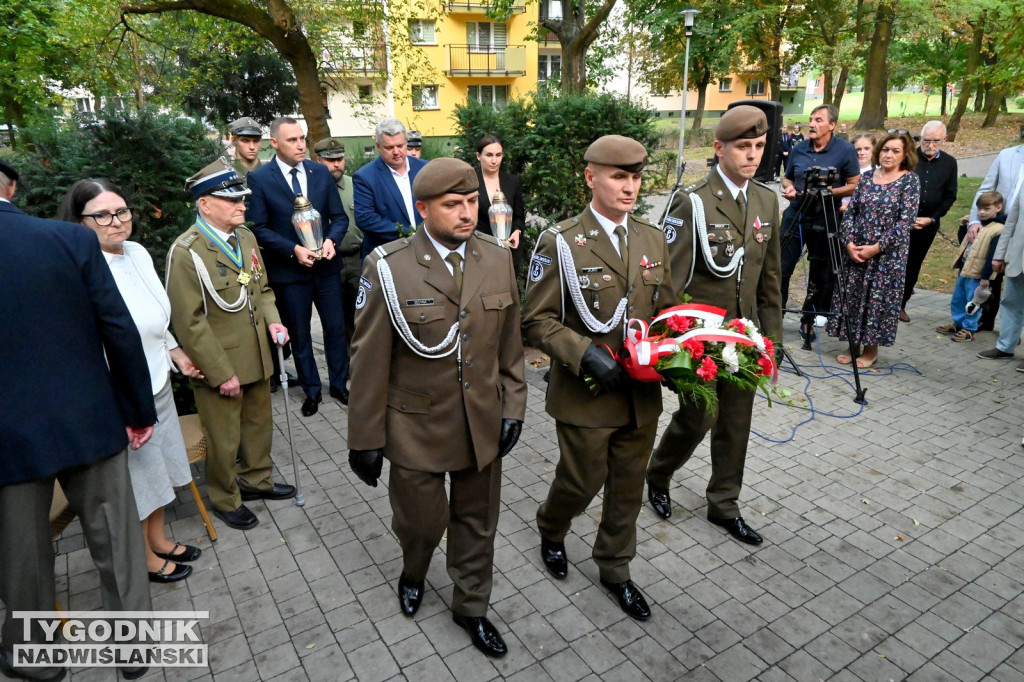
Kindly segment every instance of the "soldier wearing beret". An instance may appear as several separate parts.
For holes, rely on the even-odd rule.
[[[423,227],[410,236],[375,248],[366,259],[358,297],[352,363],[352,398],[349,414],[350,466],[363,482],[376,487],[384,456],[390,461],[389,496],[393,511],[392,528],[402,548],[403,565],[397,588],[401,611],[408,616],[416,614],[424,595],[424,582],[433,552],[447,531],[447,567],[454,584],[452,603],[453,620],[469,632],[474,645],[488,656],[503,657],[508,648],[486,616],[491,592],[494,543],[499,507],[502,457],[517,443],[525,413],[526,393],[517,286],[510,251],[494,237],[476,232],[478,185],[476,171],[463,161],[442,157],[427,164],[412,183],[417,209],[423,217]],[[445,476],[450,482],[450,499],[445,496]]]
[[[674,196],[663,228],[669,246],[677,298],[686,293],[696,302],[726,308],[728,318],[745,318],[754,322],[765,336],[780,340],[782,329],[778,197],[772,189],[753,180],[763,154],[768,132],[766,116],[756,107],[738,106],[725,113],[716,129],[714,147],[719,163],[706,177]],[[649,499],[656,512],[666,520],[673,513],[668,489],[674,472],[685,464],[710,429],[712,472],[707,488],[708,520],[727,529],[737,540],[758,545],[763,539],[742,520],[737,502],[741,489],[754,394],[717,381],[718,414],[709,414],[701,407],[682,401],[651,459],[647,474]],[[703,217],[694,217],[694,204],[703,205]]]
[[[408,131],[407,142],[408,155],[417,158],[422,158],[422,149],[423,143],[422,134],[417,131]]]
[[[327,167],[335,181],[344,209],[349,221],[349,227],[337,251],[343,261],[342,274],[342,301],[349,352],[354,333],[354,322],[355,302],[358,292],[362,261],[361,253],[363,236],[355,221],[352,178],[344,174],[345,166],[345,145],[340,138],[328,138],[317,142],[314,148],[318,161]]]
[[[242,117],[228,124],[231,141],[235,151],[233,165],[233,169],[244,182],[248,173],[260,166],[259,154],[262,144],[262,128],[257,121],[249,117]]]
[[[656,227],[631,215],[641,185],[641,172],[649,157],[641,142],[611,134],[595,141],[586,152],[585,180],[592,191],[592,202],[582,213],[541,233],[530,265],[523,326],[527,342],[549,354],[552,366],[545,409],[556,421],[560,456],[549,494],[537,512],[542,561],[554,578],[565,578],[568,566],[564,541],[574,517],[584,512],[595,495],[604,487],[603,511],[593,550],[602,584],[615,595],[622,610],[634,619],[647,620],[651,612],[641,592],[631,581],[629,565],[636,552],[636,519],[641,508],[645,469],[662,409],[661,385],[632,381],[610,355],[621,348],[628,318],[648,319],[675,302],[665,236]],[[596,396],[586,382],[588,377],[601,388]]]
[[[257,499],[285,499],[295,496],[294,486],[272,482],[270,450],[273,425],[270,396],[272,337],[287,332],[281,321],[254,234],[244,227],[245,211],[244,197],[250,193],[233,169],[221,158],[187,179],[186,186],[197,206],[196,224],[175,240],[167,256],[167,293],[171,303],[171,321],[180,344],[206,378],[191,381],[208,448],[206,467],[208,490],[215,514],[230,527],[245,530],[255,527],[260,521],[242,502]]]

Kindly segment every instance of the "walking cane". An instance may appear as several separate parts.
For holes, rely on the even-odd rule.
[[[288,437],[292,458],[294,474],[294,482],[296,490],[295,504],[300,507],[304,506],[305,502],[301,492],[298,462],[294,446],[293,436],[290,415],[290,409],[288,389],[288,376],[285,368],[283,346],[285,342],[285,336],[283,332],[278,332],[276,336],[279,365],[281,372],[280,379],[284,397]]]

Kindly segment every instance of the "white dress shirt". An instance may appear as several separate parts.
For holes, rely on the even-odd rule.
[[[388,166],[393,179],[405,202],[406,207],[406,211],[409,217],[409,228],[413,227],[416,223],[415,215],[415,209],[411,186],[410,166],[407,160],[404,173],[400,173],[394,169]]]
[[[435,239],[426,228],[423,228],[427,236],[450,273],[454,276],[454,272],[452,264],[445,259],[450,253],[455,252],[461,256],[463,265],[462,269],[464,273],[465,253],[465,242],[461,243],[458,248],[453,250],[446,247]]]
[[[621,224],[625,229],[628,218],[628,214],[621,223],[617,223],[606,217],[597,211],[591,202],[590,209],[596,218],[601,228],[605,231],[609,238],[613,247],[621,259],[622,255],[619,249],[619,242],[618,235],[615,234],[615,228]],[[628,230],[626,230],[625,235],[626,242],[628,247]]]
[[[306,171],[301,163],[294,167],[298,170],[297,175],[302,195],[309,198],[306,174]],[[293,168],[285,163],[276,155],[275,160],[286,181],[286,185],[292,189],[292,177],[291,172]]]

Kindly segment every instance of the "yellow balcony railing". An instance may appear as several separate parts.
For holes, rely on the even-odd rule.
[[[447,45],[447,57],[445,75],[449,77],[505,77],[522,76],[526,74],[526,47],[521,45],[513,45],[498,47],[480,47],[473,45]]]
[[[445,11],[450,14],[486,14],[491,5],[485,1],[472,2],[467,0],[457,1],[448,0],[444,4]],[[526,11],[525,3],[522,5],[516,5],[509,8],[509,14],[524,14]]]

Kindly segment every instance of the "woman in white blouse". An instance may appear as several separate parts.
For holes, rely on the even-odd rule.
[[[192,567],[181,563],[197,560],[201,553],[199,548],[175,542],[166,537],[164,525],[164,507],[175,498],[174,487],[187,485],[191,480],[191,473],[174,403],[169,374],[172,362],[188,377],[201,377],[199,370],[179,346],[169,331],[170,304],[148,253],[140,244],[128,240],[132,232],[132,212],[118,187],[102,179],[86,179],[73,184],[58,211],[58,219],[82,224],[95,232],[114,279],[140,334],[149,367],[158,417],[151,440],[140,449],[129,453],[129,471],[146,545],[149,579],[153,582],[172,582],[186,578],[192,573]]]

